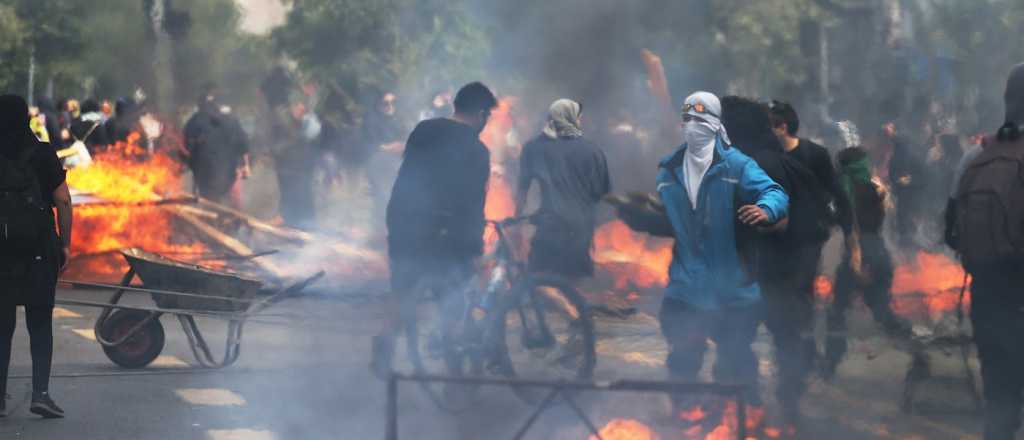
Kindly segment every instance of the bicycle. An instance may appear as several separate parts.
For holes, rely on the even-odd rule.
[[[441,274],[418,284],[416,297],[437,306],[423,309],[414,304],[405,310],[407,355],[416,374],[436,374],[517,377],[574,379],[585,380],[591,377],[596,364],[595,339],[591,312],[584,298],[568,279],[557,275],[530,272],[523,261],[517,259],[506,229],[530,222],[533,215],[488,222],[497,233],[496,249],[484,258],[486,277],[473,276],[468,283],[455,283],[450,274]],[[462,385],[463,393],[447,388],[437,390],[423,381],[421,385],[436,405],[450,412],[457,412],[470,408],[477,389]],[[513,390],[519,398],[529,403],[536,403],[541,397],[538,390],[517,387]],[[419,325],[423,318],[432,319],[434,325]]]

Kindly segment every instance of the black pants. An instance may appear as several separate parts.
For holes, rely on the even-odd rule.
[[[750,403],[757,403],[756,385],[758,376],[758,361],[751,347],[761,320],[761,305],[709,311],[698,310],[681,301],[665,298],[662,303],[659,318],[662,333],[669,347],[667,366],[672,379],[691,382],[696,379],[703,363],[707,339],[714,341],[717,347],[717,357],[713,371],[714,381],[737,384],[747,384],[751,386]]]
[[[46,392],[48,388],[52,362],[53,346],[53,333],[52,324],[53,306],[26,306],[26,323],[30,338],[30,346],[32,362],[33,392]],[[0,399],[7,393],[7,381],[14,333],[17,319],[16,306],[11,305],[0,308]]]
[[[315,164],[311,157],[312,153],[301,148],[297,148],[289,152],[275,157],[275,169],[278,178],[280,194],[279,205],[279,213],[286,224],[293,227],[304,228],[311,228],[315,226],[315,197],[313,185],[313,171]]]
[[[817,350],[813,336],[814,302],[814,283],[817,276],[822,248],[821,244],[814,243],[799,247],[786,257],[790,270],[767,273],[762,277],[761,283],[765,304],[765,325],[773,336],[775,347],[775,359],[779,369],[779,374],[776,394],[788,422],[794,422],[799,414],[799,401],[806,390],[806,380],[813,368]]]
[[[1024,391],[1024,342],[1021,338],[1024,333],[1024,276],[1017,269],[973,274],[971,316],[975,342],[978,350],[981,366],[981,374],[984,386],[985,414],[985,440],[1012,440],[1021,425],[1022,395]]]
[[[904,319],[896,315],[891,308],[891,288],[893,280],[893,266],[891,257],[882,238],[875,234],[861,236],[862,266],[869,278],[866,283],[859,281],[850,268],[848,255],[837,271],[834,289],[834,301],[828,315],[828,329],[829,333],[826,346],[826,358],[829,369],[833,370],[840,363],[848,348],[846,333],[846,312],[852,303],[856,290],[861,292],[865,303],[871,311],[875,320],[879,323],[890,337],[904,337],[909,334],[910,324]]]

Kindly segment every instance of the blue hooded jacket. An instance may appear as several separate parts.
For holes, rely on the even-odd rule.
[[[673,260],[670,266],[670,281],[665,295],[701,310],[711,310],[755,304],[761,300],[760,286],[742,265],[737,247],[735,232],[738,207],[742,205],[757,205],[767,213],[770,223],[774,224],[787,216],[789,199],[782,187],[771,179],[753,160],[735,148],[724,146],[720,138],[716,142],[714,158],[700,186],[696,210],[692,206],[684,184],[685,180],[683,158],[686,148],[685,144],[661,162],[657,180],[657,191],[665,206],[674,234]]]

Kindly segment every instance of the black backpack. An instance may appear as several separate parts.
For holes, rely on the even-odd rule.
[[[972,161],[964,173],[957,191],[951,217],[955,223],[953,241],[966,269],[970,272],[989,266],[1016,261],[1024,261],[1024,142],[1000,142],[987,145],[980,155]]]
[[[18,259],[34,257],[40,254],[44,248],[47,236],[47,228],[52,226],[52,222],[46,220],[47,208],[42,198],[40,187],[31,163],[35,145],[29,147],[14,161],[0,154],[0,256]]]

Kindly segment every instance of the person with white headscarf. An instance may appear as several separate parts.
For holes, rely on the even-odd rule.
[[[683,107],[683,127],[685,143],[661,162],[657,182],[657,191],[668,218],[675,241],[668,285],[659,316],[662,332],[669,347],[667,366],[673,380],[694,381],[701,367],[707,338],[716,342],[718,355],[714,370],[715,381],[757,386],[757,361],[750,346],[759,325],[762,299],[760,286],[741,262],[736,239],[736,221],[752,226],[770,226],[782,221],[788,214],[789,198],[781,186],[770,178],[754,161],[732,145],[721,118],[722,106],[717,96],[707,92],[697,92],[687,98]],[[748,402],[756,401],[757,393],[752,393]],[[680,403],[674,395],[673,402],[679,410]]]
[[[521,157],[517,196],[517,213],[524,213],[531,186],[536,186],[541,201],[533,223],[538,227],[532,242],[529,264],[531,270],[560,274],[571,279],[585,278],[593,275],[593,264],[590,253],[595,224],[595,206],[610,190],[610,181],[606,157],[602,151],[583,137],[581,118],[582,106],[577,102],[567,99],[559,99],[550,106],[547,123],[538,137],[524,145]]]

